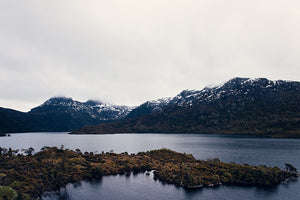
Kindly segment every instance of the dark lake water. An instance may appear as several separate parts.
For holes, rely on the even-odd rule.
[[[262,165],[284,167],[284,163],[292,163],[296,168],[300,169],[300,140],[294,139],[280,139],[258,138],[239,136],[194,134],[125,134],[103,135],[69,135],[65,133],[22,133],[18,134],[12,134],[11,137],[0,137],[0,147],[19,149],[32,147],[39,151],[43,146],[55,146],[59,147],[63,144],[65,148],[74,149],[78,148],[84,151],[93,152],[97,152],[114,150],[114,152],[119,153],[126,151],[130,153],[158,149],[165,147],[179,152],[192,153],[196,159],[218,158],[225,162],[247,163],[251,165]],[[66,189],[62,189],[60,194],[44,197],[44,199],[75,199],[102,199],[106,200],[111,199],[137,200],[164,199],[228,199],[282,200],[283,199],[296,200],[300,200],[300,181],[291,182],[270,188],[255,187],[222,186],[215,188],[204,188],[197,190],[188,190],[178,187],[153,180],[153,175],[138,174],[129,176],[104,176],[101,181],[89,182],[83,181],[77,184],[71,184],[67,185]]]

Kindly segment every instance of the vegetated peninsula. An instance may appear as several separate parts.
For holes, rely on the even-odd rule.
[[[282,182],[294,177],[298,177],[297,169],[292,164],[286,164],[285,171],[275,167],[241,165],[221,162],[219,159],[203,160],[197,160],[190,154],[177,153],[168,149],[153,150],[130,155],[126,152],[119,154],[111,152],[96,154],[92,152],[81,152],[78,148],[75,151],[66,149],[53,147],[45,147],[40,151],[32,156],[33,148],[25,150],[26,155],[20,154],[16,150],[0,148],[0,199],[35,199],[41,196],[44,192],[57,190],[71,183],[86,179],[88,180],[99,179],[104,175],[126,174],[150,171],[154,170],[154,178],[164,182],[187,188],[196,188],[209,186],[217,186],[221,184],[232,185],[256,185],[266,186],[277,185]]]
[[[300,82],[290,81],[273,81],[263,78],[254,79],[246,78],[234,78],[221,85],[212,87],[207,87],[201,90],[185,90],[173,98],[163,99],[155,101],[149,101],[134,109],[122,120],[116,122],[101,124],[94,126],[86,126],[71,133],[76,134],[96,134],[119,133],[200,133],[243,134],[268,137],[300,138]]]

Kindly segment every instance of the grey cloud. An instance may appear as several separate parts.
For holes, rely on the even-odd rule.
[[[254,1],[238,0],[223,1],[219,0],[186,0],[164,0],[142,1],[136,0],[92,1],[84,2],[75,0],[69,1],[29,1],[23,2],[12,0],[0,2],[0,90],[1,94],[0,106],[29,110],[28,105],[37,105],[51,96],[60,95],[70,96],[79,100],[86,100],[90,98],[104,99],[118,104],[137,105],[149,99],[175,95],[183,89],[191,88],[200,89],[208,84],[222,82],[235,76],[256,77],[264,77],[272,79],[282,79],[299,80],[300,74],[298,68],[300,61],[300,30],[299,1],[267,0]]]

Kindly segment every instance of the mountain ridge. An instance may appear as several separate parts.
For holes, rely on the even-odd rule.
[[[300,133],[300,82],[278,80],[274,81],[263,78],[246,78],[236,77],[226,82],[217,85],[204,87],[202,90],[184,90],[173,97],[163,98],[147,101],[139,106],[134,107],[124,106],[119,106],[96,100],[89,100],[85,102],[77,101],[67,97],[52,97],[39,106],[33,108],[28,112],[22,112],[10,109],[0,108],[0,132],[63,131],[67,131],[78,130],[71,132],[76,134],[97,133],[103,134],[108,133],[147,132],[162,133],[213,133],[246,134],[285,137],[299,137]]]
[[[77,131],[73,131],[74,134],[98,133],[102,134],[109,133],[151,132],[158,133],[215,133],[246,134],[277,137],[300,137],[300,82],[292,81],[272,81],[265,78],[261,78],[253,79],[236,77],[218,86],[212,87],[206,87],[201,90],[185,90],[169,100],[168,104],[163,106],[161,109],[155,112],[146,112],[131,118],[112,123],[96,125],[96,126],[85,127]]]
[[[52,97],[39,106],[33,108],[28,112],[21,112],[16,110],[1,108],[0,113],[0,132],[28,132],[51,131],[70,131],[85,125],[94,125],[118,120],[125,117],[134,107],[126,106],[118,106],[100,101],[90,100],[83,102],[76,101],[71,98],[65,97]]]

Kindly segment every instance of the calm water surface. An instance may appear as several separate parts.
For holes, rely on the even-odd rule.
[[[284,163],[292,163],[296,168],[300,169],[300,140],[292,139],[281,139],[255,138],[240,136],[216,135],[194,134],[125,134],[103,135],[71,135],[64,133],[22,133],[18,134],[12,134],[11,137],[0,137],[0,147],[19,149],[32,147],[39,151],[43,146],[55,146],[59,147],[64,144],[65,148],[74,149],[78,148],[83,151],[94,152],[108,151],[113,150],[117,153],[126,151],[130,153],[136,153],[142,151],[157,149],[165,147],[179,152],[192,153],[196,159],[219,158],[225,162],[247,163],[251,165],[262,165],[284,167]],[[143,174],[138,175],[124,176],[105,176],[102,180],[95,182],[87,182],[83,181],[79,184],[69,184],[66,188],[61,191],[60,195],[52,195],[43,199],[69,199],[73,200],[86,199],[122,199],[129,200],[140,199],[144,200],[157,199],[256,199],[261,200],[269,199],[276,200],[287,199],[296,200],[300,199],[300,182],[298,181],[280,185],[272,188],[224,186],[213,188],[203,188],[199,190],[188,190],[153,180],[153,175],[147,176]]]

